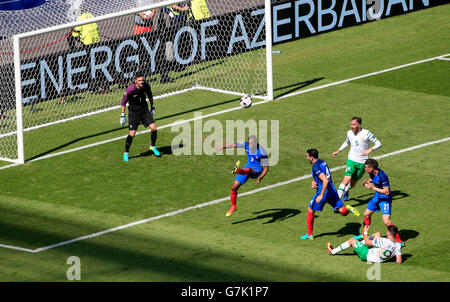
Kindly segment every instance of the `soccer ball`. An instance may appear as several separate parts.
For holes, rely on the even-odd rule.
[[[251,107],[252,103],[252,99],[250,95],[247,95],[243,96],[240,100],[240,106],[244,108],[248,108]]]

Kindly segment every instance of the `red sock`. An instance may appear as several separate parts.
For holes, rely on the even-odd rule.
[[[371,217],[364,217],[364,225],[370,225],[371,223]]]
[[[342,216],[347,216],[349,214],[349,210],[345,207],[340,208],[342,209],[340,212]]]
[[[403,242],[399,235],[399,233],[397,233],[395,237],[396,241],[396,242],[400,243]],[[391,221],[391,224],[389,225],[394,225]]]
[[[251,173],[251,168],[247,168],[243,169],[239,168],[241,169],[237,169],[236,174],[247,175]]]
[[[232,206],[236,206],[236,202],[238,193],[237,191],[231,190],[231,197],[230,195]]]
[[[309,236],[313,234],[314,215],[315,214],[308,211],[307,216],[307,222],[308,234]]]

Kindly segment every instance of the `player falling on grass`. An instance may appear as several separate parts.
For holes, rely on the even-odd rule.
[[[121,103],[121,112],[120,125],[122,126],[126,123],[125,110],[127,101],[129,105],[128,113],[129,123],[129,134],[126,139],[125,146],[125,151],[122,159],[127,162],[129,161],[129,150],[138,127],[141,121],[144,127],[148,127],[151,131],[151,143],[149,148],[155,155],[159,157],[161,153],[156,149],[157,129],[153,116],[155,113],[155,108],[153,102],[153,97],[150,86],[145,80],[144,74],[137,72],[134,78],[134,83],[127,88]],[[149,111],[147,102],[146,101],[146,95],[151,103],[151,111]]]
[[[364,226],[364,240],[359,242],[359,236],[351,238],[334,249],[329,241],[327,244],[327,248],[330,255],[334,255],[347,249],[353,247],[354,252],[357,254],[360,260],[375,263],[379,263],[384,262],[394,257],[396,258],[396,262],[400,264],[402,263],[401,245],[394,240],[398,233],[398,228],[393,225],[387,226],[386,238],[382,238],[380,233],[378,232],[368,237],[368,226]]]
[[[369,202],[364,213],[364,227],[371,225],[371,217],[374,211],[379,212],[381,209],[383,223],[387,226],[393,225],[391,220],[392,202],[392,194],[390,187],[389,179],[386,173],[379,168],[377,160],[373,159],[367,159],[365,162],[365,170],[369,175],[371,179],[363,181],[362,185],[366,188],[376,192]],[[404,245],[398,233],[395,236],[396,241],[402,245]]]
[[[238,189],[247,181],[249,177],[253,179],[257,179],[255,183],[259,184],[269,171],[268,161],[268,157],[265,149],[258,144],[256,135],[250,135],[246,143],[238,143],[217,147],[216,151],[232,148],[244,148],[248,156],[248,162],[243,168],[239,168],[241,161],[237,161],[231,173],[237,174],[231,189],[230,199],[232,204],[231,208],[227,211],[226,216],[231,216],[237,208],[236,202],[238,194]]]
[[[311,200],[307,211],[307,223],[308,233],[300,237],[302,239],[306,239],[313,240],[314,213],[317,211],[322,211],[326,203],[330,204],[335,210],[338,209],[342,216],[347,216],[350,212],[357,216],[360,215],[357,209],[352,207],[349,205],[344,206],[343,202],[341,201],[333,184],[330,172],[326,162],[318,158],[319,154],[318,149],[309,149],[306,153],[306,158],[312,165],[312,174],[313,178],[311,186],[317,191]]]
[[[348,131],[345,142],[341,145],[339,149],[332,154],[334,158],[350,144],[350,149],[348,156],[344,177],[338,188],[339,197],[344,201],[348,200],[349,190],[354,187],[358,180],[361,179],[364,174],[364,165],[365,161],[368,157],[368,154],[382,146],[381,142],[377,139],[373,133],[368,130],[361,127],[362,121],[361,117],[353,117],[350,124],[351,130]],[[375,145],[370,148],[370,141]]]

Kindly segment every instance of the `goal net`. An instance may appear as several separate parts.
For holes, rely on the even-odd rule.
[[[126,87],[133,82],[133,75],[137,72],[143,73],[151,86],[157,108],[167,97],[190,91],[203,90],[239,95],[250,94],[257,98],[271,98],[271,70],[266,67],[271,64],[271,47],[266,51],[266,21],[265,0],[154,1],[150,0],[124,1],[55,0],[51,1],[14,1],[29,5],[24,9],[0,3],[0,17],[6,25],[0,28],[0,160],[20,163],[94,143],[100,139],[110,139],[122,136],[127,132],[118,126],[119,108]]]

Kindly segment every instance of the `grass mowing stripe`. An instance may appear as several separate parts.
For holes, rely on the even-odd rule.
[[[415,65],[424,63],[432,61],[437,59],[441,59],[450,54],[444,54],[446,55],[437,56],[432,58],[421,60],[390,68],[358,76],[343,80],[323,85],[304,90],[292,93],[279,97],[277,100],[305,93],[330,87],[342,84],[356,80],[361,79],[372,76],[408,67]]]
[[[438,56],[429,59],[421,60],[398,66],[367,74],[343,80],[319,86],[293,93],[285,95],[275,99],[276,100],[280,100],[289,97],[334,86],[360,79],[407,67],[431,61],[438,59],[442,59],[450,54],[446,54]],[[125,139],[127,135],[115,138],[114,138],[72,149],[60,152],[54,153],[44,156],[28,161],[26,161],[27,163],[49,158],[69,153],[93,147],[116,141]],[[187,123],[200,119],[202,119],[242,109],[240,106],[227,109],[213,113],[202,116],[198,118],[194,118],[173,123],[165,125],[158,127],[158,130],[182,124]],[[21,164],[11,164],[4,166],[0,167],[0,170],[15,167]],[[254,106],[266,103],[272,101],[266,100],[262,101],[253,103],[253,107]],[[147,129],[136,133],[136,135],[144,134],[149,132],[151,130]]]
[[[109,229],[73,239],[42,247],[32,250],[0,244],[1,247],[24,251],[34,253],[36,253],[72,243],[96,237],[133,226],[153,221],[172,216],[196,209],[197,209],[212,205],[217,204],[230,199],[229,196],[203,203],[174,211],[161,215],[144,219],[120,226]],[[295,182],[310,178],[312,177],[310,173],[302,176],[253,190],[239,194],[240,197],[254,194],[263,191],[286,185]],[[445,142],[450,140],[450,136],[439,140],[433,141],[410,147],[402,149],[382,155],[375,157],[377,159],[383,158],[395,155],[440,143]],[[345,164],[331,169],[332,172],[345,168]]]

